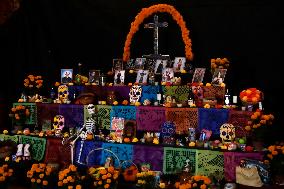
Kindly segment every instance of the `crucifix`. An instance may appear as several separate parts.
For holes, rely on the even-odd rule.
[[[144,28],[149,28],[154,29],[154,54],[150,55],[148,55],[144,56],[148,58],[159,59],[166,59],[166,58],[158,53],[158,46],[159,48],[158,40],[159,36],[158,33],[158,29],[161,28],[169,26],[167,22],[158,22],[158,17],[156,14],[154,17],[154,23],[149,23],[144,25]]]

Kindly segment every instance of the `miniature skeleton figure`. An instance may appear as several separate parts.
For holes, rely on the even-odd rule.
[[[104,167],[107,168],[113,166],[114,162],[112,157],[107,157],[105,162]]]

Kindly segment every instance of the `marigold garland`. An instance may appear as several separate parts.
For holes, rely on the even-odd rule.
[[[163,13],[164,12],[169,13],[177,23],[180,26],[182,34],[182,38],[184,42],[185,46],[185,55],[188,60],[192,60],[193,58],[191,39],[189,37],[189,31],[186,27],[186,24],[181,15],[173,6],[165,4],[156,4],[158,5],[154,5],[147,8],[143,8],[141,12],[139,12],[135,18],[135,20],[131,23],[131,27],[126,39],[124,47],[123,60],[125,62],[127,62],[130,58],[130,48],[132,39],[134,35],[139,29],[139,25],[142,24],[145,19],[155,13],[159,12]]]

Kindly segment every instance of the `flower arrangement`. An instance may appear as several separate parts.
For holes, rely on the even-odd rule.
[[[12,108],[11,109],[9,116],[16,125],[20,125],[24,124],[29,117],[30,116],[30,112],[28,108],[26,106],[20,105],[18,105]]]
[[[40,164],[34,163],[29,171],[27,171],[27,178],[30,179],[31,183],[32,183],[33,187],[40,188],[46,188],[52,180],[52,168],[44,163],[38,163]]]
[[[1,166],[0,167],[0,186],[12,176],[14,171],[7,165],[9,164],[5,164]]]
[[[124,170],[123,174],[124,180],[128,182],[132,182],[136,181],[138,170],[136,166],[134,165],[132,165],[130,166]]]
[[[251,133],[252,135],[255,139],[263,139],[266,133],[267,126],[272,125],[274,118],[275,117],[271,114],[265,114],[259,110],[256,110],[251,116],[247,123],[247,126],[245,126],[245,130]]]
[[[146,189],[151,189],[156,188],[158,183],[157,184],[156,173],[153,171],[143,171],[139,173],[137,173],[137,186],[139,186],[139,188]]]
[[[215,58],[211,59],[211,71],[212,75],[214,73],[216,68],[221,69],[228,69],[229,67],[230,61],[226,58],[216,58],[214,59]]]
[[[280,144],[278,145],[272,145],[268,147],[268,150],[266,156],[269,163],[271,167],[272,172],[275,174],[281,173],[282,175],[284,172],[284,144]]]
[[[134,35],[139,29],[139,25],[142,24],[145,19],[155,13],[160,12],[165,12],[170,14],[180,27],[181,29],[183,41],[185,45],[185,55],[188,60],[192,60],[193,58],[191,39],[187,36],[189,36],[189,31],[186,27],[186,24],[181,15],[173,6],[165,4],[156,4],[158,5],[154,5],[147,8],[143,8],[141,12],[139,12],[135,19],[131,24],[131,27],[129,32],[126,38],[125,44],[124,46],[123,61],[126,62],[130,59],[130,51],[131,41]]]
[[[241,91],[239,96],[241,100],[244,104],[257,104],[258,102],[262,100],[262,92],[259,90],[255,88],[251,88],[244,90],[242,92]]]
[[[119,175],[119,171],[117,170],[112,166],[111,166],[107,168],[103,167],[95,168],[93,167],[89,168],[89,175],[94,179],[94,183],[95,188],[100,189],[106,189],[115,187]]]
[[[72,188],[80,189],[82,188],[82,184],[80,183],[86,178],[83,176],[81,177],[78,172],[76,166],[71,164],[70,166],[65,169],[59,172],[58,177],[58,182],[57,184],[58,188],[63,188],[74,189]]]
[[[210,188],[211,180],[209,177],[205,176],[195,175],[196,176],[192,176],[190,180],[188,182],[181,184],[179,183],[181,182],[176,182],[175,187],[179,189],[205,189]]]
[[[42,89],[43,83],[42,76],[38,75],[39,76],[33,75],[28,75],[27,78],[24,79],[24,84],[25,88],[26,88],[30,91],[31,95],[35,95],[39,90],[41,87]]]

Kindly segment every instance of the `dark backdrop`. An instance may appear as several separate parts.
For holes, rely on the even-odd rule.
[[[27,74],[42,74],[49,84],[60,80],[60,68],[73,68],[76,74],[78,62],[83,63],[83,70],[86,74],[89,69],[100,69],[106,71],[111,68],[113,58],[122,58],[124,42],[130,28],[130,24],[141,9],[159,3],[173,4],[182,15],[190,32],[190,36],[192,40],[194,59],[191,63],[195,67],[206,67],[209,72],[211,58],[226,57],[232,62],[226,78],[226,83],[232,94],[237,95],[243,88],[256,87],[262,90],[265,95],[264,107],[266,111],[276,114],[276,126],[272,130],[269,137],[283,138],[279,131],[283,131],[283,107],[282,90],[284,82],[281,78],[282,72],[283,21],[281,19],[281,6],[274,1],[264,0],[178,0],[164,1],[144,0],[23,0],[20,8],[1,28],[1,58],[2,68],[1,79],[3,86],[0,93],[2,101],[9,106],[19,95],[23,88],[22,81]],[[169,27],[160,31],[160,53],[168,54],[173,58],[177,56],[184,56],[184,47],[178,25],[166,14],[158,14],[161,21],[169,21]],[[140,28],[133,40],[131,48],[131,56],[135,58],[152,52],[152,31]],[[204,82],[210,82],[208,71]],[[152,17],[145,21],[151,21]]]

